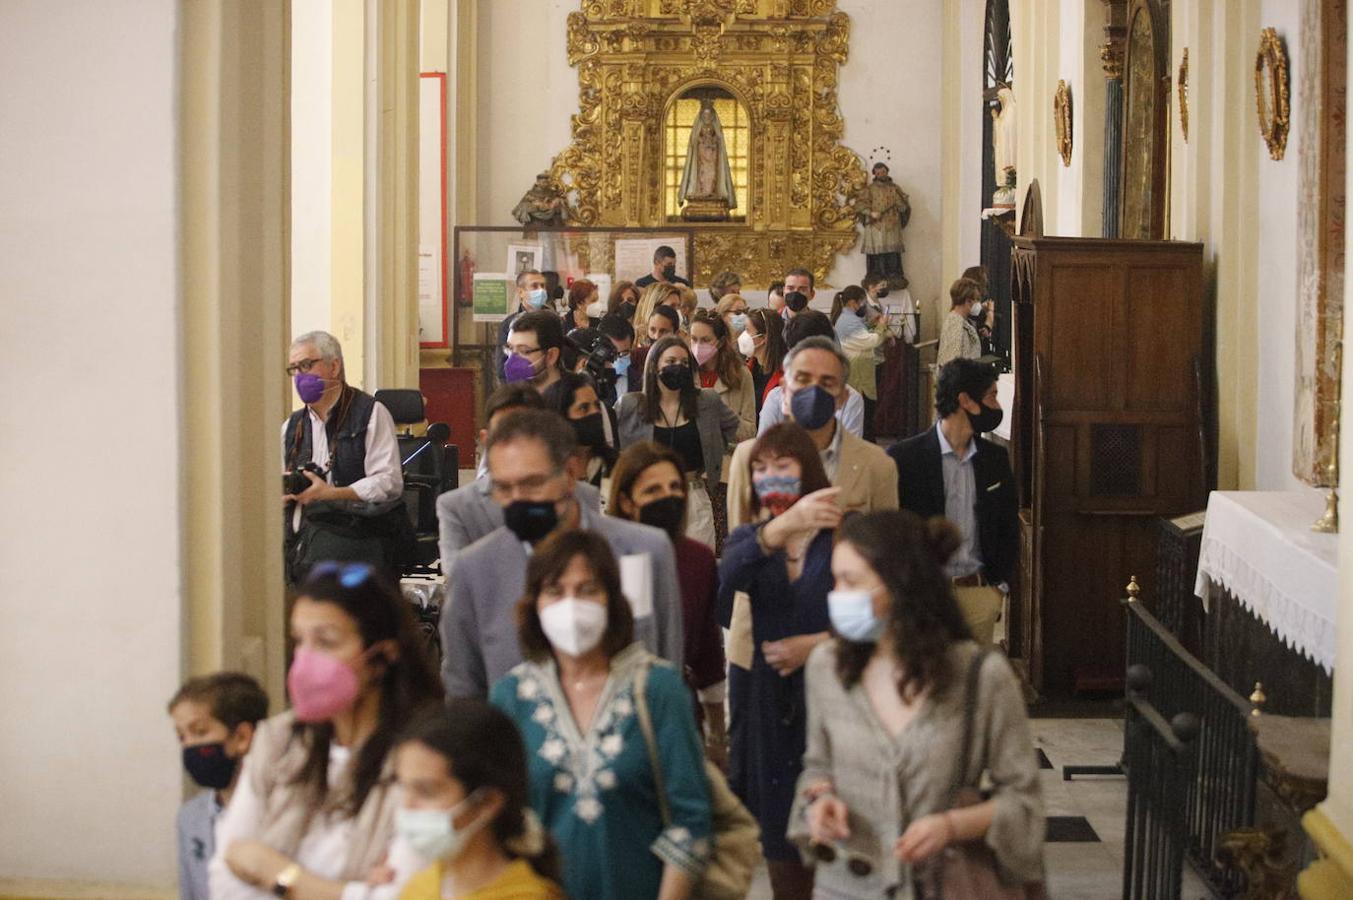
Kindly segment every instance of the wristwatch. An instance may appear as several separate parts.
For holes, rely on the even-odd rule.
[[[301,867],[293,861],[283,869],[277,876],[272,888],[272,893],[279,898],[284,898],[288,896],[290,890],[301,874]]]

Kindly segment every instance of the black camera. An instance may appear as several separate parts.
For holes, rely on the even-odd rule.
[[[613,365],[619,354],[610,338],[593,327],[574,329],[567,334],[566,339],[576,353],[574,364],[580,359],[584,361],[587,374],[602,388],[615,384],[618,378]]]
[[[311,472],[322,479],[327,479],[327,473],[313,462],[308,462],[293,468],[290,472],[283,474],[283,490],[285,495],[297,495],[305,491],[311,486],[311,481],[306,477],[305,472]]]

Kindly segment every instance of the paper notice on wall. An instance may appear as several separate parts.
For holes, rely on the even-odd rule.
[[[600,273],[588,273],[584,277],[595,284],[597,288],[598,297],[604,308],[607,303],[611,294],[612,284],[612,280],[610,274]]]
[[[676,253],[676,274],[689,280],[688,262],[686,256],[685,242],[677,236],[648,239],[616,239],[615,244],[615,279],[634,281],[641,277],[652,273],[654,253],[659,246],[669,246]]]
[[[625,555],[619,559],[620,576],[622,591],[629,602],[635,619],[643,619],[651,616],[653,612],[652,585],[652,565],[650,556],[646,553]]]
[[[473,321],[478,322],[493,322],[500,321],[508,315],[509,297],[514,296],[515,288],[512,279],[502,273],[475,273],[473,283]]]
[[[420,332],[419,339],[421,343],[441,343],[445,341],[443,330],[443,304],[440,256],[436,244],[424,244],[419,246],[418,261],[418,297]]]

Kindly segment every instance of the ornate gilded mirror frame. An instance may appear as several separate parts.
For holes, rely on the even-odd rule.
[[[789,264],[804,264],[824,280],[837,255],[850,249],[857,239],[850,199],[865,183],[865,171],[857,154],[839,143],[844,124],[837,102],[838,72],[847,55],[851,22],[832,0],[587,0],[568,17],[567,53],[579,76],[579,112],[572,117],[572,143],[552,161],[551,177],[567,191],[582,226],[669,227],[665,122],[673,104],[694,89],[713,89],[730,95],[747,112],[749,135],[745,198],[740,198],[739,221],[696,224],[694,280],[702,283],[725,269],[739,272],[748,288],[768,285]]]
[[[1284,158],[1289,127],[1290,103],[1289,71],[1288,60],[1283,42],[1274,28],[1268,27],[1262,30],[1255,65],[1256,106],[1260,132],[1268,148],[1271,159],[1278,161]]]
[[[1054,116],[1058,151],[1064,167],[1070,167],[1073,149],[1073,116],[1071,92],[1065,80],[1059,80],[1054,97]]]

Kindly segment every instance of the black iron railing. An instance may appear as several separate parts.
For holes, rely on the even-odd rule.
[[[1128,670],[1125,764],[1128,777],[1127,817],[1124,852],[1123,900],[1177,900],[1181,897],[1183,868],[1189,839],[1186,819],[1187,795],[1197,779],[1196,739],[1199,733],[1199,718],[1188,712],[1177,713],[1169,722],[1146,697],[1153,684],[1153,672],[1145,665],[1132,665]]]
[[[1185,713],[1196,716],[1200,727],[1194,751],[1194,777],[1181,788],[1187,852],[1197,871],[1220,896],[1234,896],[1245,887],[1242,873],[1219,862],[1217,853],[1222,837],[1233,830],[1253,826],[1259,762],[1254,736],[1248,722],[1254,708],[1192,654],[1144,607],[1130,588],[1127,606],[1127,660],[1130,670],[1144,665],[1152,675],[1151,704],[1167,722]],[[1130,735],[1126,754],[1132,753]]]

